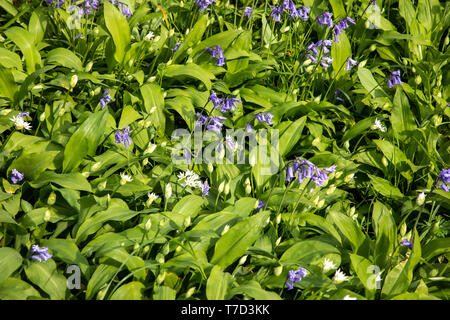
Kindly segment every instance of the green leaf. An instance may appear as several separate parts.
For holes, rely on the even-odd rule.
[[[342,142],[345,142],[350,140],[360,135],[370,128],[374,123],[376,117],[368,117],[358,122],[345,132],[342,138]]]
[[[49,295],[52,300],[64,300],[67,286],[66,282],[66,278],[57,272],[55,262],[51,259],[44,262],[38,263],[33,262],[29,266],[25,268],[25,272],[29,280],[33,283],[38,286]]]
[[[368,175],[375,190],[385,197],[391,198],[399,200],[405,196],[401,193],[401,191],[396,187],[391,185],[389,181],[379,177],[372,175],[368,174]]]
[[[340,256],[340,251],[333,245],[327,242],[319,240],[312,239],[308,239],[296,243],[284,252],[279,261],[283,265],[301,264],[302,265],[317,263],[321,261],[325,255],[332,254]]]
[[[36,68],[40,68],[42,64],[40,55],[38,51],[35,46],[34,37],[31,33],[24,29],[19,27],[14,26],[10,28],[5,31],[6,36],[19,47],[23,54],[24,55],[27,68],[27,73],[30,74],[34,72]]]
[[[390,119],[394,133],[401,137],[407,137],[409,133],[417,128],[415,121],[415,117],[410,109],[410,105],[408,99],[404,93],[399,87],[397,90],[393,102],[393,107]]]
[[[145,84],[140,87],[140,91],[143,98],[145,111],[150,114],[150,120],[157,130],[160,136],[164,135],[166,120],[164,114],[164,99],[161,87],[156,84]],[[151,110],[155,107],[157,109],[152,112]]]
[[[176,298],[176,291],[173,289],[167,286],[159,286],[155,288],[153,295],[153,299],[156,300],[175,300]]]
[[[28,283],[19,279],[13,278],[10,278],[1,283],[0,284],[0,300],[25,300],[30,297],[40,297],[39,292]]]
[[[269,215],[269,211],[263,211],[244,220],[232,227],[220,238],[216,244],[214,254],[212,258],[211,263],[225,268],[231,264],[240,257],[245,254],[246,250],[253,244],[260,235],[267,222]]]
[[[208,14],[202,14],[186,37],[185,41],[182,42],[177,50],[174,55],[173,58],[174,63],[178,63],[185,54],[188,49],[191,48],[199,42],[203,36],[204,32],[206,31],[208,19]]]
[[[17,251],[13,249],[8,247],[3,247],[5,248],[0,248],[0,285],[4,281],[15,271],[22,265],[23,260],[21,255]]]
[[[12,162],[8,171],[12,170],[14,168],[23,173],[26,179],[30,180],[34,180],[38,178],[41,173],[53,166],[53,162],[55,158],[60,152],[58,151],[44,151],[46,152],[35,153],[31,153],[23,154],[17,158]]]
[[[65,239],[49,239],[47,240],[42,240],[42,245],[48,247],[51,251],[54,257],[56,257],[68,264],[74,264],[80,267],[83,274],[86,274],[89,266],[87,259],[82,255],[73,240]]]
[[[371,268],[374,264],[367,259],[361,256],[354,254],[350,254],[350,258],[352,267],[355,271],[359,279],[367,291],[368,291],[366,295],[373,297],[374,293],[377,289],[376,283],[377,277],[373,272],[378,270],[371,270]]]
[[[85,177],[80,173],[75,173],[57,174],[59,173],[48,171],[50,172],[45,172],[40,175],[37,179],[29,184],[34,188],[39,188],[50,183],[54,183],[68,189],[85,191],[92,192],[91,186]]]
[[[171,78],[176,78],[181,80],[185,78],[193,78],[202,82],[205,86],[208,91],[210,90],[212,85],[211,80],[216,77],[210,72],[193,63],[189,63],[185,65],[171,65],[164,69],[164,77]]]
[[[301,137],[304,126],[306,122],[307,117],[305,116],[290,124],[288,128],[284,132],[281,136],[279,145],[280,153],[283,156],[287,155],[298,142]]]
[[[117,267],[103,264],[100,264],[95,270],[87,285],[86,298],[87,300],[91,300],[94,296],[94,295],[98,293],[108,281],[110,281],[118,269]]]
[[[225,300],[230,286],[234,278],[228,273],[223,271],[220,266],[217,265],[212,268],[211,273],[207,281],[206,288],[206,296],[208,300]]]
[[[69,172],[75,169],[79,165],[86,155],[93,155],[101,141],[105,131],[107,116],[107,107],[103,111],[97,112],[90,115],[79,127],[70,138],[65,147],[63,165],[63,173]]]
[[[172,210],[172,212],[180,214],[186,217],[190,216],[191,218],[195,218],[200,211],[202,207],[203,206],[207,203],[205,199],[203,197],[195,195],[188,195],[179,200]]]
[[[114,59],[119,63],[122,63],[127,49],[130,43],[130,29],[126,17],[112,4],[108,2],[104,2],[104,14],[105,22],[106,26],[112,37],[115,47]]]
[[[331,49],[331,56],[333,59],[332,64],[335,75],[336,80],[343,76],[346,73],[351,71],[345,71],[346,64],[348,58],[352,58],[352,54],[350,42],[347,38],[346,33],[342,33],[339,37],[338,35],[339,41],[334,43]]]
[[[382,88],[377,82],[373,76],[371,71],[370,70],[363,67],[358,67],[357,75],[361,82],[361,83],[366,90],[371,94],[373,98],[388,97],[386,93]]]
[[[372,140],[383,153],[388,160],[393,163],[397,170],[411,183],[413,178],[411,172],[411,168],[414,173],[414,165],[399,148],[393,145],[389,141],[383,140]]]
[[[255,299],[256,300],[279,300],[283,299],[276,293],[262,289],[260,285],[257,281],[252,280],[247,282],[246,282],[231,290],[229,296],[232,297],[236,295],[241,294]]]
[[[167,109],[172,109],[178,112],[188,126],[190,130],[193,130],[194,124],[196,119],[196,115],[194,106],[190,98],[183,96],[178,96],[174,98],[167,100],[166,103]]]
[[[390,210],[380,202],[376,200],[373,210],[372,218],[373,222],[376,239],[374,257],[375,264],[383,268],[391,254],[394,249],[394,245],[396,241],[396,237],[397,233],[395,221]]]
[[[0,209],[0,223],[4,223],[17,224],[15,221],[7,211]]]
[[[14,101],[14,97],[17,91],[18,91],[18,87],[10,70],[2,68],[0,68],[0,97],[4,97],[9,99],[10,101]],[[2,59],[1,56],[0,59]]]
[[[118,128],[122,129],[134,122],[143,117],[136,111],[135,111],[133,107],[129,105],[128,105],[123,108]]]
[[[23,70],[22,63],[21,59],[19,55],[4,48],[0,48],[0,65],[1,65],[6,68],[15,68],[20,71],[22,71]]]
[[[450,238],[444,238],[440,239],[436,239],[432,240],[426,244],[423,248],[423,252],[422,254],[424,259],[428,261],[429,261],[436,256],[445,254],[450,253]]]
[[[46,59],[47,64],[55,64],[79,71],[84,71],[81,60],[71,51],[65,48],[57,48],[50,51],[47,56],[47,61]]]
[[[327,215],[327,220],[332,223],[335,224],[339,231],[349,240],[353,250],[353,252],[357,252],[365,240],[365,235],[353,220],[348,216],[344,214],[334,211]]]
[[[140,282],[134,281],[123,285],[117,289],[111,297],[110,300],[143,300],[144,296],[143,292],[145,288],[144,284]]]

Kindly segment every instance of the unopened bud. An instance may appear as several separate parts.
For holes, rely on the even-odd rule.
[[[230,226],[228,224],[226,225],[225,226],[221,234],[222,236],[229,230]]]
[[[190,48],[192,47],[188,48],[187,53],[189,56],[192,52],[192,48]]]
[[[96,171],[101,167],[102,163],[103,162],[98,162],[94,163],[91,167],[91,171]]]
[[[313,65],[311,65],[309,66],[304,70],[308,73],[310,73],[314,70],[315,66]]]
[[[186,291],[186,298],[188,298],[192,296],[195,292],[196,287],[195,289],[195,287],[192,287]]]
[[[422,79],[420,75],[418,75],[415,77],[415,81],[416,85],[420,85],[422,83]]]
[[[143,250],[144,255],[145,254],[149,252],[150,248],[150,246],[145,246]]]
[[[359,63],[359,67],[364,67],[366,65],[367,61],[368,60],[364,60]]]
[[[320,137],[316,137],[312,142],[312,146],[317,147],[315,146],[319,145],[320,141]]]
[[[276,240],[275,245],[276,246],[278,246],[281,242],[281,237],[280,237]]]
[[[85,72],[90,72],[93,66],[93,61],[91,61],[86,65],[85,70]]]
[[[148,158],[144,158],[142,162],[142,165],[145,166],[147,165],[149,161]]]
[[[290,26],[286,26],[285,28],[281,29],[281,33],[284,33],[290,30]]]
[[[338,178],[344,173],[342,171],[338,171],[335,173],[335,177]]]
[[[64,108],[60,108],[58,114],[60,117],[64,115],[65,113],[65,109]]]
[[[440,125],[442,122],[442,117],[437,115],[436,113],[434,116],[433,114],[432,120],[435,127],[436,125],[436,127]]]
[[[425,193],[423,192],[421,192],[418,196],[416,200],[417,205],[420,206],[424,204],[425,200]]]
[[[387,167],[388,165],[388,161],[386,157],[384,156],[383,156],[381,161],[384,166]]]
[[[277,215],[276,220],[276,224],[280,224],[282,216],[281,213]]]
[[[325,199],[323,199],[319,201],[317,205],[318,208],[322,208],[325,203]]]
[[[320,197],[318,196],[314,199],[313,203],[317,206],[320,199]]]
[[[162,272],[164,273],[159,274],[156,280],[157,284],[161,284],[165,279],[166,275],[166,272]]]
[[[223,192],[224,190],[225,185],[225,181],[223,181],[219,184],[218,191],[219,194]]]
[[[248,184],[245,186],[245,190],[246,194],[250,194],[252,189],[250,184]]]
[[[107,182],[106,180],[98,184],[97,189],[100,191],[104,190],[106,187]]]
[[[150,217],[145,224],[145,230],[148,231],[151,229],[152,223]]]
[[[333,183],[328,189],[326,193],[328,194],[326,195],[329,195],[333,193],[334,193],[335,189],[336,191],[336,187]]]
[[[133,248],[133,250],[137,251],[135,250],[139,249],[140,246],[139,243],[136,242]]]
[[[170,183],[168,183],[167,185],[166,183],[165,190],[165,198],[167,199],[171,197],[172,193],[172,188]]]
[[[78,81],[78,77],[77,75],[73,75],[71,78],[70,82],[70,86],[73,88],[75,87]]]
[[[313,62],[309,59],[306,59],[303,63],[302,66],[308,66]]]
[[[344,142],[344,148],[349,149],[349,147],[350,145],[348,140]]]
[[[348,175],[344,178],[344,182],[348,183],[349,182],[353,179],[354,175],[354,173]]]
[[[238,265],[241,265],[245,263],[247,258],[247,255],[243,255],[245,256],[241,257],[238,263]]]
[[[274,275],[276,276],[280,276],[283,270],[283,266],[279,266],[275,268],[274,271]]]
[[[145,151],[144,153],[147,154],[149,154],[154,153],[152,152],[156,149],[157,145],[150,142],[149,142],[148,146]]]
[[[48,198],[47,203],[49,205],[53,205],[56,201],[56,194],[53,192],[51,192]]]
[[[214,169],[214,168],[212,164],[213,163],[208,163],[207,167],[208,171],[208,172],[212,173]]]
[[[349,212],[350,216],[353,216],[355,214],[356,208],[355,207],[351,207]]]
[[[150,81],[150,83],[155,81],[156,80],[156,76],[153,76],[149,78],[148,81],[149,83]]]
[[[372,44],[369,49],[371,52],[375,51],[376,49],[376,44]]]
[[[191,221],[191,217],[189,216],[185,218],[184,222],[184,226],[187,228],[189,225],[190,227]]]
[[[158,258],[158,255],[156,261],[160,264],[164,264],[165,260],[163,255],[160,254]]]
[[[44,221],[48,222],[49,220],[50,222],[51,216],[51,212],[50,210],[46,210],[44,216]]]
[[[227,182],[225,185],[224,190],[224,194],[227,195],[230,193],[230,184]]]
[[[172,28],[169,32],[169,37],[172,37],[174,34],[175,30],[173,29]]]
[[[183,249],[182,246],[177,246],[175,250],[176,253],[180,253]]]

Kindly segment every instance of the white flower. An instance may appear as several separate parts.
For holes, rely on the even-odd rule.
[[[24,121],[23,117],[19,115],[17,116],[12,116],[14,117],[9,119],[14,122],[15,125],[18,130],[26,129],[27,130],[31,130],[32,127],[29,122]]]
[[[127,182],[131,182],[132,180],[132,178],[128,175],[122,172],[120,175],[121,178],[120,183],[122,185],[126,184]]]
[[[182,187],[189,186],[195,188],[202,188],[203,185],[201,181],[199,176],[194,172],[190,170],[188,170],[184,173],[179,173],[178,176],[180,183]]]
[[[355,297],[351,297],[350,295],[346,295],[343,300],[357,300],[357,298]]]
[[[154,193],[148,193],[148,195],[147,206],[150,207],[154,200],[158,199],[160,197]]]
[[[222,236],[229,230],[230,226],[230,225],[227,224],[227,226],[226,224],[221,234]]]
[[[375,130],[379,129],[381,132],[385,132],[386,130],[386,129],[381,122],[381,121],[376,118],[374,123],[371,127],[371,129]]]
[[[323,272],[326,272],[333,269],[336,269],[336,266],[333,261],[332,261],[327,258],[325,258],[323,262]]]
[[[154,38],[154,34],[153,32],[149,32],[145,37],[145,40],[148,41],[152,40]]]
[[[145,153],[149,153],[150,154],[156,149],[157,145],[150,142],[149,143],[147,149],[146,148]]]
[[[344,272],[343,272],[339,269],[338,269],[335,274],[333,278],[334,282],[338,284],[348,280],[348,276],[346,276]]]
[[[419,206],[423,204],[425,200],[425,194],[426,193],[422,192],[418,195],[416,202],[418,206],[419,204]]]

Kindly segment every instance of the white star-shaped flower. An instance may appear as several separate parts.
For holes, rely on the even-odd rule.
[[[128,175],[122,172],[120,175],[121,178],[120,183],[120,184],[124,185],[125,183],[133,181],[132,180],[132,178]]]
[[[19,115],[17,116],[12,116],[14,117],[9,119],[12,121],[13,121],[17,129],[20,130],[26,129],[27,130],[31,130],[32,127],[29,122],[24,121],[23,117]]]
[[[327,258],[325,258],[323,262],[323,272],[326,272],[333,269],[336,269],[336,266],[333,261],[332,261]]]
[[[333,278],[334,282],[338,284],[348,280],[348,276],[346,276],[344,272],[343,272],[339,269],[338,269],[335,274]]]

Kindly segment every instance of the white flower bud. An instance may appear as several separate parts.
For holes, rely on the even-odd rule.
[[[312,146],[317,147],[315,146],[319,145],[320,141],[320,137],[316,137],[312,142]]]
[[[165,190],[165,198],[167,199],[171,197],[172,195],[172,188],[170,183],[168,183],[167,185],[166,183]]]
[[[310,73],[314,70],[315,66],[313,65],[311,65],[309,66],[304,70],[308,73]]]
[[[145,166],[147,165],[149,161],[148,158],[144,158],[142,162],[142,165]]]
[[[161,273],[163,274],[159,274],[156,280],[156,283],[159,284],[163,283],[163,280],[164,282],[166,276],[166,272]]]
[[[172,28],[169,32],[169,37],[172,37],[174,34],[175,30],[173,29]]]
[[[194,287],[192,287],[186,291],[186,298],[188,298],[192,296],[195,292],[196,288]],[[181,4],[180,5],[181,7]]]
[[[247,258],[247,255],[243,255],[245,256],[241,257],[238,263],[238,265],[241,265],[245,263]]]
[[[46,222],[50,221],[51,217],[51,212],[50,210],[46,210],[44,214],[44,221]]]
[[[152,152],[156,149],[157,145],[150,142],[149,142],[148,146],[145,151],[144,153],[147,154],[149,154],[154,153]]]
[[[156,80],[156,76],[153,76],[149,78],[148,81],[149,83],[150,81],[150,83],[155,81]]]
[[[58,114],[61,118],[65,113],[65,109],[64,108],[60,108]]]
[[[145,246],[143,250],[144,255],[145,254],[149,252],[150,248],[150,246]]]
[[[151,229],[152,223],[150,217],[145,224],[145,230],[148,231]]]
[[[221,234],[222,236],[229,230],[230,226],[228,224],[226,225],[225,226]]]
[[[433,123],[435,127],[439,126],[442,122],[442,117],[436,114],[434,114],[432,118]]]
[[[189,56],[192,52],[192,47],[190,47],[189,49],[188,47],[187,53]]]
[[[425,201],[425,193],[423,192],[421,192],[418,196],[416,200],[417,205],[419,206],[423,205],[423,204]]]
[[[344,178],[344,182],[348,183],[349,182],[353,179],[354,175],[354,173],[348,175]]]
[[[281,213],[277,215],[276,220],[276,224],[280,224],[282,217]]]
[[[219,194],[223,192],[224,190],[225,185],[225,181],[223,181],[219,184],[218,191]]]
[[[338,171],[335,173],[335,177],[338,178],[344,173],[342,171]]]
[[[335,189],[336,191],[336,187],[333,183],[328,189],[326,193],[328,194],[326,195],[329,195],[333,193],[334,193]]]
[[[175,250],[176,253],[180,253],[183,249],[181,246],[177,246]]]
[[[281,29],[281,33],[284,33],[290,30],[290,26],[286,26],[285,28]]]
[[[248,184],[245,186],[245,190],[246,194],[250,194],[252,189],[250,184]]]
[[[275,268],[274,271],[274,275],[276,276],[280,276],[283,270],[283,266],[279,266]]]
[[[422,79],[420,75],[418,75],[415,77],[415,81],[416,85],[420,85],[422,83]]]
[[[106,187],[107,182],[106,180],[102,182],[97,185],[97,189],[100,191],[104,190]]]
[[[325,199],[323,199],[319,201],[317,205],[318,208],[322,208],[325,203]]]
[[[96,171],[101,167],[102,163],[103,162],[98,162],[94,163],[91,167],[91,171]]]
[[[51,192],[48,198],[47,203],[48,205],[52,205],[55,204],[56,200],[56,194],[53,192]]]
[[[187,217],[186,217],[184,221],[184,225],[186,228],[190,226],[191,222],[191,217],[189,216]]]
[[[133,248],[133,250],[135,250],[139,249],[140,246],[139,243],[136,242]]]
[[[281,237],[280,237],[276,240],[275,245],[276,246],[278,246],[281,242]]]
[[[311,59],[307,59],[303,62],[302,66],[306,66],[304,67],[311,65],[312,62]]]
[[[93,66],[93,61],[91,61],[86,65],[85,70],[85,72],[90,72]]]
[[[224,190],[224,194],[227,195],[229,194],[230,190],[230,184],[227,182],[225,185]]]
[[[73,75],[71,78],[70,82],[70,86],[73,88],[75,87],[78,81],[78,77],[77,75]]]
[[[207,167],[208,171],[208,172],[212,173],[214,169],[214,168],[212,164],[213,163],[208,163]]]
[[[371,52],[375,51],[376,49],[376,44],[372,44],[369,49]]]

